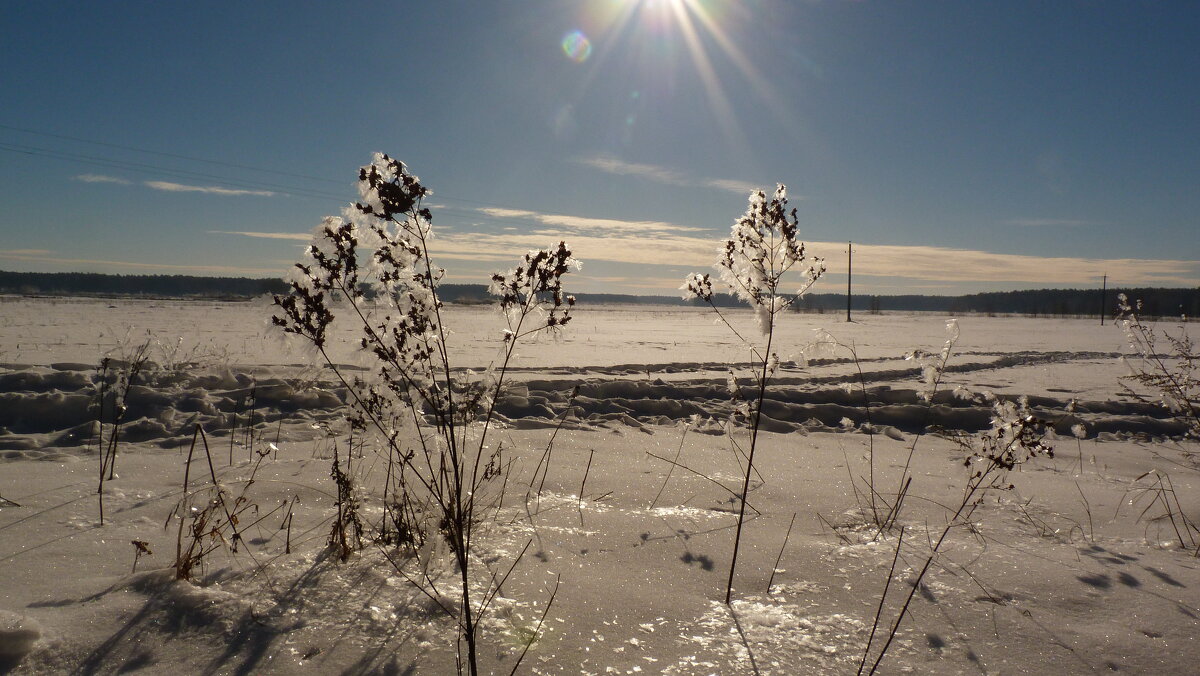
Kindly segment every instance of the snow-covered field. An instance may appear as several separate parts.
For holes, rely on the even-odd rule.
[[[1012,490],[990,495],[968,523],[953,529],[884,662],[881,673],[1193,673],[1200,662],[1200,569],[1187,519],[1200,517],[1200,446],[1182,440],[1183,422],[1121,393],[1123,335],[1092,320],[958,317],[961,334],[932,407],[921,400],[920,370],[904,353],[942,348],[947,317],[933,315],[787,316],[779,332],[785,363],[769,388],[732,608],[723,602],[741,476],[735,448],[748,442],[745,428],[722,429],[731,412],[727,372],[750,358],[702,308],[582,306],[562,339],[525,344],[499,411],[505,424],[489,438],[512,464],[488,498],[497,504],[475,545],[481,593],[502,585],[482,626],[484,671],[508,673],[529,644],[519,671],[537,673],[853,673],[858,667],[895,553],[898,530],[879,533],[862,518],[871,444],[880,499],[894,497],[911,448],[913,478],[900,520],[906,532],[881,632],[961,495],[968,476],[955,434],[987,430],[992,409],[961,391],[1028,397],[1037,414],[1055,423],[1055,458],[1032,461],[1011,476]],[[0,673],[454,673],[456,628],[437,603],[453,597],[449,556],[427,551],[430,595],[408,583],[415,562],[373,543],[341,564],[326,549],[337,489],[329,475],[335,448],[344,460],[348,441],[342,387],[268,329],[265,303],[0,298]],[[218,481],[230,500],[241,497],[240,541],[215,547],[192,584],[173,579],[185,470],[193,492]],[[113,481],[103,482],[104,524],[100,525],[95,408],[100,360],[109,355],[115,369],[143,344],[151,361],[129,393]],[[458,367],[485,368],[499,349],[499,320],[485,307],[452,307],[447,312]],[[378,520],[386,460],[357,445],[353,462],[369,531]],[[858,352],[857,364],[842,350],[804,349],[822,327]],[[567,403],[544,482],[533,477]],[[197,422],[207,435],[213,465],[200,450],[186,463]],[[348,335],[332,357],[353,362]],[[871,400],[865,408],[859,367]],[[152,552],[135,558],[135,541]]]

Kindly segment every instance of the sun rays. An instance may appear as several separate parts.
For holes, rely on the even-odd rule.
[[[670,87],[684,75],[681,69],[692,69],[703,89],[706,105],[727,141],[741,146],[746,133],[735,111],[746,103],[730,93],[738,88],[728,81],[735,76],[751,88],[758,101],[780,119],[785,118],[785,108],[762,73],[741,45],[763,31],[754,22],[763,20],[762,14],[727,0],[605,0],[587,4],[583,19],[597,41],[607,42],[612,50],[621,52],[619,58],[629,70],[654,79],[659,86]]]

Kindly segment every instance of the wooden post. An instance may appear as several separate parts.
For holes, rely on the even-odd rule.
[[[1102,285],[1101,299],[1100,314],[1101,326],[1105,326],[1106,300],[1106,281],[1107,277],[1106,274],[1103,276]]]
[[[846,321],[851,322],[851,307],[852,269],[852,241],[848,241],[848,266],[847,289]]]

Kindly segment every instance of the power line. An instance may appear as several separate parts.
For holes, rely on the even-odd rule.
[[[35,130],[10,125],[0,124],[0,129],[4,129],[46,137],[159,156],[278,175],[311,180],[338,185],[346,185],[343,181],[225,161],[203,158],[177,153],[164,152],[73,136]],[[446,195],[439,192],[436,198],[490,207],[524,211],[524,209],[460,197]],[[229,182],[229,179],[216,177],[210,174],[169,169],[130,161],[132,166],[153,168],[157,171],[173,172],[178,175],[188,175]],[[303,196],[331,197],[343,201],[342,198],[312,190],[281,186],[277,184],[262,183],[261,185],[272,186],[287,190],[290,194],[309,193]],[[97,160],[118,163],[125,161],[77,155],[94,163]],[[43,152],[57,153],[67,156],[71,154],[58,151],[28,147]],[[115,165],[110,168],[129,168]],[[21,144],[9,144],[19,148]]]
[[[282,171],[242,164],[203,158],[175,153],[157,151],[83,138],[0,124],[0,129],[4,129],[63,140],[67,140],[134,152],[199,162],[216,165],[274,174],[296,178],[301,178],[341,185],[343,182],[332,179]]]
[[[155,172],[178,178],[201,179],[233,189],[268,190],[281,194],[304,197],[345,205],[349,202],[345,197],[329,193],[279,184],[231,179],[217,175],[169,168],[155,165],[64,152],[45,148],[0,142],[1,151],[112,169],[142,173]],[[495,216],[467,207],[461,207],[447,204],[440,207],[444,211],[455,212],[495,222],[529,225],[530,221],[511,217]],[[469,203],[518,211],[526,210],[497,205],[475,200],[451,197],[437,193],[435,199]]]
[[[0,151],[39,157],[146,174],[153,172],[177,177],[215,182],[223,187],[248,190],[265,190],[291,196],[304,197],[343,204],[347,203],[346,196],[311,188],[303,188],[285,184],[251,180],[183,169],[176,169],[158,165],[58,150],[16,143],[0,141]],[[346,185],[341,181],[297,173],[282,171],[233,162],[209,159],[182,154],[152,150],[91,139],[0,124],[1,129],[69,141],[169,158],[341,185]],[[443,205],[444,210],[486,219],[495,222],[529,225],[530,221],[512,217],[494,216],[475,209]],[[530,211],[527,209],[434,192],[434,200],[455,202],[513,211]]]
[[[166,167],[144,163],[74,153],[27,145],[0,142],[0,150],[67,161],[76,162],[113,169],[141,172],[156,172],[178,177],[211,181],[235,188],[281,191],[292,195],[322,198],[339,199],[335,194],[276,183],[239,179],[233,179],[219,175]]]
[[[159,150],[151,150],[131,145],[123,145],[100,140],[44,131],[31,130],[31,128],[0,124],[0,130],[7,130],[33,134],[44,137],[102,146],[119,150],[125,150],[195,162],[202,162],[218,166],[279,175],[291,178],[312,180],[340,186],[347,185],[346,181],[316,177],[312,175],[287,172],[235,162],[230,162],[191,155],[185,155],[180,152],[166,152]],[[335,196],[330,193],[277,184],[268,184],[264,183],[259,185],[273,186],[292,195],[304,197],[329,197],[344,202],[344,198]],[[232,180],[198,172],[189,172],[184,169],[169,169],[139,162],[128,162],[134,167],[150,167],[159,172],[171,172],[177,175],[191,175],[195,177],[226,181],[227,185],[232,184]],[[461,197],[450,196],[437,191],[437,199],[448,199],[452,202],[461,202],[499,209],[522,211],[526,209]],[[108,168],[131,168],[118,165],[125,160],[114,160],[78,155],[73,157],[67,152],[43,149],[37,149],[46,152],[58,152],[66,157],[58,157],[61,161],[70,158],[87,158],[91,162],[102,161],[115,163]],[[17,147],[21,144],[9,144]]]

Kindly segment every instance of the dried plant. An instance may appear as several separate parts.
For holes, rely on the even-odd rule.
[[[557,331],[569,323],[575,299],[563,291],[562,277],[579,265],[565,243],[526,254],[514,269],[493,275],[490,290],[498,299],[505,323],[498,363],[481,374],[456,375],[437,288],[446,273],[430,259],[431,211],[421,204],[430,191],[402,163],[379,153],[359,173],[359,200],[336,217],[326,218],[290,281],[291,292],[275,297],[274,325],[307,341],[349,392],[354,425],[372,432],[380,449],[397,467],[389,470],[391,542],[411,546],[426,541],[425,524],[433,524],[453,555],[462,588],[456,616],[468,654],[459,662],[477,674],[476,646],[478,619],[489,599],[473,604],[470,586],[472,540],[481,518],[483,487],[498,474],[498,464],[486,444],[509,363],[520,340],[540,332]],[[338,318],[351,322],[360,349],[372,364],[369,377],[352,377],[333,362],[328,351],[332,328]]]
[[[149,363],[151,341],[147,339],[121,358],[106,356],[101,360],[98,371],[94,407],[96,412],[98,445],[101,462],[97,493],[100,523],[104,524],[104,483],[117,477],[115,468],[121,429],[126,417],[131,387],[136,384]]]
[[[922,385],[916,394],[925,404],[926,421],[913,437],[894,493],[885,495],[878,486],[876,479],[875,437],[876,429],[872,419],[871,396],[867,386],[867,380],[855,345],[843,343],[827,331],[819,330],[813,341],[802,350],[805,359],[846,354],[855,366],[857,386],[862,397],[865,423],[861,428],[868,436],[868,474],[862,481],[864,487],[860,490],[858,481],[851,472],[851,487],[855,494],[859,511],[876,529],[876,538],[895,527],[911,483],[911,465],[915,450],[923,435],[932,409],[934,397],[939,389],[954,347],[960,336],[957,320],[950,319],[946,324],[947,337],[940,351],[935,353],[917,349],[905,354],[904,359],[918,363]],[[843,424],[853,427],[853,421],[845,418]],[[853,386],[846,384],[845,389],[849,393]]]
[[[141,555],[150,556],[153,554],[149,547],[149,543],[145,541],[137,539],[133,539],[131,543],[135,549],[134,560],[131,569],[131,574],[136,573],[136,568]]]
[[[1053,449],[1044,442],[1050,424],[1034,415],[1025,397],[1015,401],[994,399],[991,429],[970,440],[961,442],[965,452],[963,462],[969,473],[961,500],[936,539],[932,543],[923,563],[911,582],[908,592],[892,620],[883,644],[873,661],[868,664],[877,631],[881,624],[884,606],[895,577],[895,561],[886,581],[869,638],[857,673],[874,674],[887,653],[909,610],[912,601],[931,567],[939,557],[944,543],[952,530],[970,524],[974,513],[988,494],[1015,489],[1008,479],[1010,471],[1037,457],[1053,457]],[[903,528],[897,543],[897,559],[903,542]]]
[[[258,505],[250,499],[249,490],[253,485],[259,468],[270,452],[266,450],[258,452],[249,477],[243,481],[241,489],[235,496],[220,482],[216,473],[206,435],[200,425],[196,423],[185,465],[182,496],[168,516],[164,527],[169,526],[172,519],[178,519],[176,537],[176,551],[174,565],[176,580],[191,580],[209,555],[222,548],[236,554],[244,542],[242,521],[248,511],[258,513]],[[198,440],[202,443],[209,472],[210,483],[200,485],[194,489],[190,486],[190,471]]]
[[[1194,522],[1187,517],[1180,502],[1178,494],[1169,474],[1156,470],[1149,470],[1135,479],[1127,493],[1129,504],[1135,507],[1145,504],[1137,519],[1147,523],[1147,540],[1150,540],[1149,531],[1151,525],[1157,525],[1161,528],[1164,522],[1170,524],[1175,539],[1181,548],[1193,550],[1193,556],[1200,556],[1200,547],[1197,540],[1200,530]]]
[[[749,422],[751,438],[746,458],[737,525],[725,597],[726,605],[730,603],[750,481],[767,384],[781,362],[778,355],[772,351],[778,317],[784,312],[816,282],[825,270],[823,259],[807,256],[804,244],[798,240],[796,209],[787,210],[786,187],[780,183],[770,201],[762,190],[751,193],[747,210],[732,226],[730,238],[724,242],[715,265],[721,283],[754,311],[757,325],[762,337],[761,343],[749,340],[730,323],[713,302],[713,281],[710,274],[691,273],[682,287],[685,299],[696,298],[705,302],[719,318],[750,350],[756,365],[757,397],[740,409]],[[803,280],[793,293],[785,291],[785,275],[794,270],[799,271]]]
[[[365,529],[359,514],[361,505],[351,465],[352,452],[347,453],[344,470],[340,461],[338,450],[335,444],[331,472],[331,476],[337,489],[335,500],[336,513],[331,529],[328,545],[341,562],[346,562],[353,552],[362,548],[362,538]]]
[[[1188,427],[1187,433],[1190,438],[1200,439],[1200,353],[1195,342],[1181,325],[1176,334],[1157,330],[1140,316],[1143,305],[1140,299],[1131,306],[1126,294],[1118,294],[1118,325],[1123,331],[1134,355],[1123,358],[1131,372],[1122,378],[1125,392],[1141,401],[1153,401],[1184,420]],[[1161,351],[1165,342],[1166,354]],[[1145,389],[1153,393],[1146,396]],[[1138,391],[1134,386],[1139,386],[1142,391]]]

